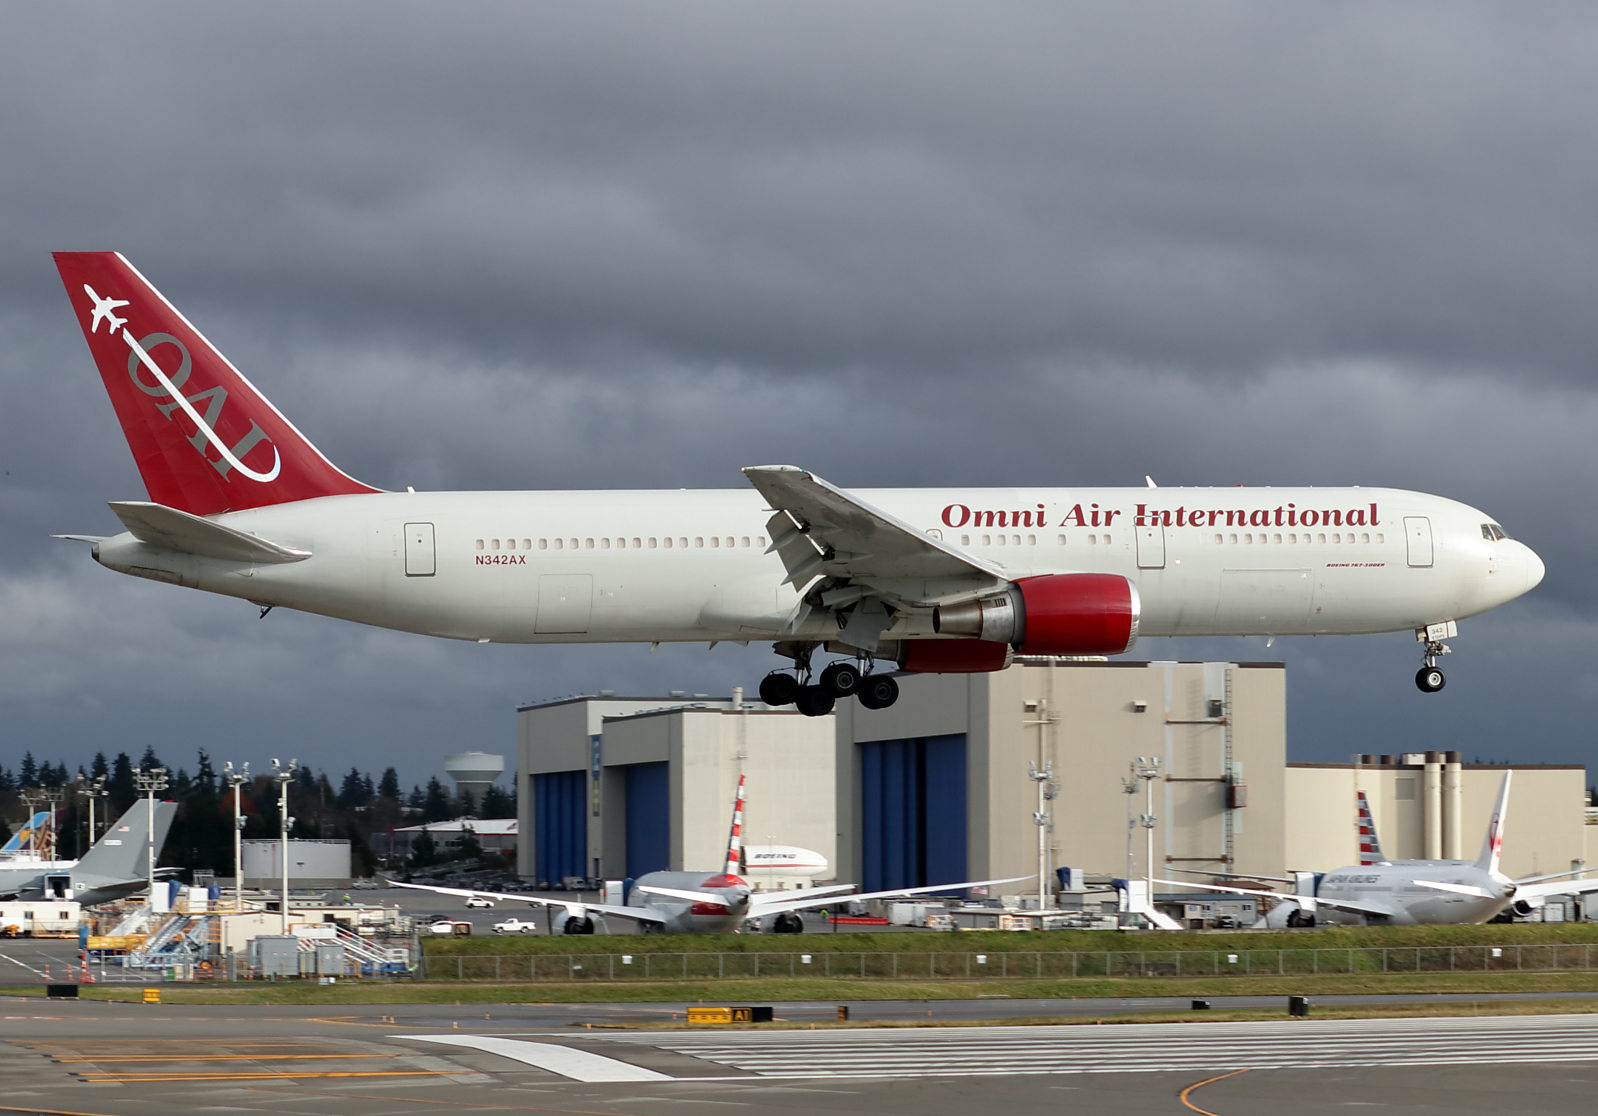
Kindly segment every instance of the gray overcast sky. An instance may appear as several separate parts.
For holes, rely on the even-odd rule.
[[[342,468],[383,488],[736,487],[741,464],[792,460],[844,486],[1011,484],[1385,484],[1440,493],[1484,508],[1545,557],[1549,578],[1529,597],[1462,626],[1443,695],[1417,693],[1412,635],[1292,640],[1144,641],[1134,657],[1286,660],[1291,759],[1436,746],[1529,762],[1589,762],[1598,697],[1598,594],[1593,583],[1598,257],[1598,9],[1575,3],[696,3],[671,4],[11,4],[0,11],[0,723],[0,762],[13,767],[24,749],[70,762],[151,743],[168,762],[296,755],[332,772],[396,764],[407,783],[439,770],[446,750],[512,751],[515,704],[573,692],[725,692],[777,664],[766,649],[464,646],[281,612],[259,622],[246,604],[113,575],[49,533],[115,531],[105,500],[145,496],[48,255],[58,249],[122,250]]]

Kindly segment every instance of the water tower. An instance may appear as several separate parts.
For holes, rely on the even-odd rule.
[[[444,766],[447,775],[454,780],[458,794],[470,793],[474,803],[480,805],[485,793],[498,776],[503,773],[505,766],[503,755],[490,754],[482,752],[468,752],[446,756]]]

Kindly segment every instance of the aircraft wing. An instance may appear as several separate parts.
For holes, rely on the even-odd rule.
[[[841,894],[811,898],[785,899],[778,897],[752,896],[749,917],[758,917],[768,914],[825,906],[841,902],[852,902],[871,899],[898,898],[1014,882],[1033,877],[1014,877],[1003,879],[950,883],[923,887],[863,893]],[[802,897],[809,892],[799,892]]]
[[[1394,912],[1391,908],[1371,903],[1363,903],[1356,901],[1257,889],[1249,889],[1218,885],[1206,885],[1207,890],[1271,898],[1277,900],[1290,900],[1298,902],[1304,910],[1313,913],[1319,905],[1379,917],[1391,917]],[[1157,878],[1155,882],[1187,888],[1194,887],[1193,881],[1175,881]]]
[[[517,902],[540,906],[565,908],[568,917],[580,917],[594,913],[653,924],[665,924],[665,915],[647,908],[584,902],[580,900],[565,900],[519,894],[399,882],[385,877],[380,877],[388,887],[421,890],[464,898],[481,897],[508,902]]]
[[[802,588],[818,575],[850,579],[869,588],[889,603],[920,609],[965,600],[1003,588],[1009,582],[998,566],[966,553],[869,504],[805,470],[791,465],[748,466],[742,471],[778,514],[768,523],[773,545],[789,571],[786,581]]]
[[[1441,881],[1413,880],[1412,885],[1430,889],[1479,898],[1494,899],[1501,899],[1502,895],[1478,886]],[[1597,880],[1594,886],[1598,886]]]
[[[1517,900],[1543,898],[1554,895],[1583,894],[1598,891],[1598,879],[1568,880],[1552,881],[1517,885],[1513,898]]]

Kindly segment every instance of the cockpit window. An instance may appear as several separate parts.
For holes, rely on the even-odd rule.
[[[1481,525],[1481,530],[1483,538],[1492,541],[1503,540],[1508,538],[1507,534],[1501,526],[1495,523],[1485,523]]]

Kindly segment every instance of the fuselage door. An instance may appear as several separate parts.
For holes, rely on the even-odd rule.
[[[433,523],[406,523],[405,528],[405,576],[434,576],[436,571],[435,529]]]
[[[1138,568],[1143,569],[1163,569],[1166,563],[1163,524],[1136,527]]]
[[[51,874],[45,876],[43,892],[46,899],[72,900],[75,895],[70,875],[64,874]]]
[[[1433,564],[1433,542],[1429,518],[1420,516],[1404,518],[1408,563],[1410,567],[1430,568]]]

